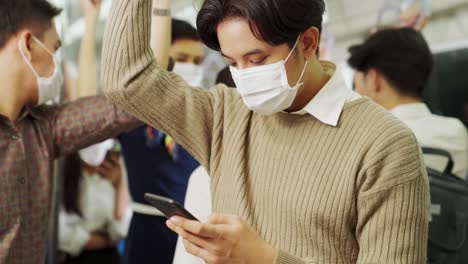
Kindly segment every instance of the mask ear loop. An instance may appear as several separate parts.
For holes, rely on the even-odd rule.
[[[304,75],[308,65],[308,61],[306,59],[305,65],[301,74],[298,80],[296,85],[299,85],[299,87],[303,85],[304,84],[299,82],[302,80],[302,79]]]
[[[301,35],[299,35],[293,47],[287,57],[284,62],[286,63],[289,59],[290,57],[293,53],[297,46]]]
[[[54,68],[55,68],[54,72],[50,77],[46,77],[46,79],[49,79],[53,77],[57,71],[58,69],[58,65],[56,57],[52,51],[47,47],[39,40],[35,37],[33,35],[32,39],[48,53],[52,56],[52,59],[54,64]]]
[[[301,74],[297,82],[296,87],[297,85],[302,86],[303,84],[304,83],[300,83],[304,75],[308,65],[308,61],[306,61],[306,62],[303,69]],[[299,42],[299,40],[301,36],[301,34],[300,34],[297,39],[292,49],[286,59],[285,60],[285,64],[289,59],[290,57],[293,53]]]
[[[34,36],[32,37],[34,41],[38,44],[44,49],[53,57],[54,57],[54,55],[52,51],[47,47],[39,40],[35,37]]]
[[[44,49],[45,49],[47,53],[52,56],[52,58],[54,65],[54,73],[52,73],[52,75],[48,77],[40,77],[35,70],[31,63],[26,57],[21,47],[21,43],[19,40],[18,44],[19,50],[23,58],[28,66],[31,70],[35,76],[35,77],[39,79],[40,78],[50,79],[55,75],[58,70],[56,59],[53,53],[39,40],[35,37],[34,36],[32,37],[35,42]]]
[[[36,71],[35,70],[31,63],[28,59],[24,53],[24,51],[22,49],[21,45],[21,41],[18,41],[18,45],[19,51],[20,53],[23,58],[23,59],[30,69],[37,79],[39,79],[40,78]]]

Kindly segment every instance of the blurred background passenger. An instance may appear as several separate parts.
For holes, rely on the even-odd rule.
[[[429,108],[422,100],[422,96],[424,89],[427,85],[433,69],[433,58],[429,47],[421,33],[411,28],[403,28],[399,29],[388,29],[380,31],[372,35],[363,43],[350,48],[351,55],[348,62],[357,72],[355,76],[355,88],[362,95],[367,96],[390,111],[412,129],[420,145],[424,147],[434,148],[449,151],[455,163],[454,173],[461,178],[465,178],[467,174],[468,162],[468,133],[462,122],[458,119],[432,114]],[[427,166],[440,171],[444,169],[447,163],[446,159],[427,155],[425,161]]]
[[[177,74],[183,77],[186,82],[190,85],[196,87],[202,86],[203,78],[203,68],[202,64],[204,60],[204,47],[195,28],[187,22],[176,19],[172,19],[171,45],[169,51],[169,56],[175,63],[172,71]],[[152,33],[157,35],[157,32]]]
[[[121,199],[128,196],[128,190],[123,175],[118,152],[112,151],[114,140],[108,140],[82,150],[77,154],[72,154],[65,159],[64,168],[64,184],[62,206],[59,218],[59,249],[65,253],[65,264],[92,263],[113,264],[120,263],[120,257],[117,251],[117,243],[126,237],[131,217],[131,212],[127,199]]]

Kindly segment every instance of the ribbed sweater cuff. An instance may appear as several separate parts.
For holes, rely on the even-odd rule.
[[[301,264],[305,263],[305,262],[298,258],[294,256],[293,256],[286,252],[278,249],[277,252],[274,263],[277,264]]]

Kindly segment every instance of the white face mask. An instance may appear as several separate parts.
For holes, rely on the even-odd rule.
[[[299,40],[299,36],[297,41],[286,59],[273,64],[266,65],[239,70],[231,66],[230,70],[238,91],[247,107],[253,111],[263,115],[271,115],[289,108],[292,104],[302,83],[299,83],[304,75],[308,62],[306,62],[301,75],[297,83],[294,87],[290,87],[288,80],[285,64],[288,60],[297,46]]]
[[[49,77],[40,77],[33,67],[31,63],[27,58],[24,53],[21,47],[21,42],[18,43],[20,52],[24,60],[35,76],[37,80],[38,88],[38,101],[37,105],[41,105],[53,100],[58,102],[58,97],[60,96],[60,92],[64,82],[64,77],[60,67],[58,65],[58,60],[50,50],[40,41],[34,37],[32,39],[36,42],[52,56],[55,68],[53,74]]]
[[[105,141],[91,146],[87,148],[83,149],[79,151],[79,155],[82,161],[91,166],[96,167],[100,166],[104,161],[106,157],[108,151],[110,151],[114,145],[114,141],[111,139]]]
[[[179,75],[191,86],[198,87],[202,86],[203,76],[203,67],[199,65],[196,65],[192,63],[186,63],[176,62],[174,66],[173,72]]]

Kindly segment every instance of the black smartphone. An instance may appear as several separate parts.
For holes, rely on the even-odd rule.
[[[160,211],[168,218],[170,218],[174,216],[178,216],[191,220],[200,221],[196,218],[182,206],[176,201],[173,200],[168,198],[148,193],[144,194],[144,199]]]

